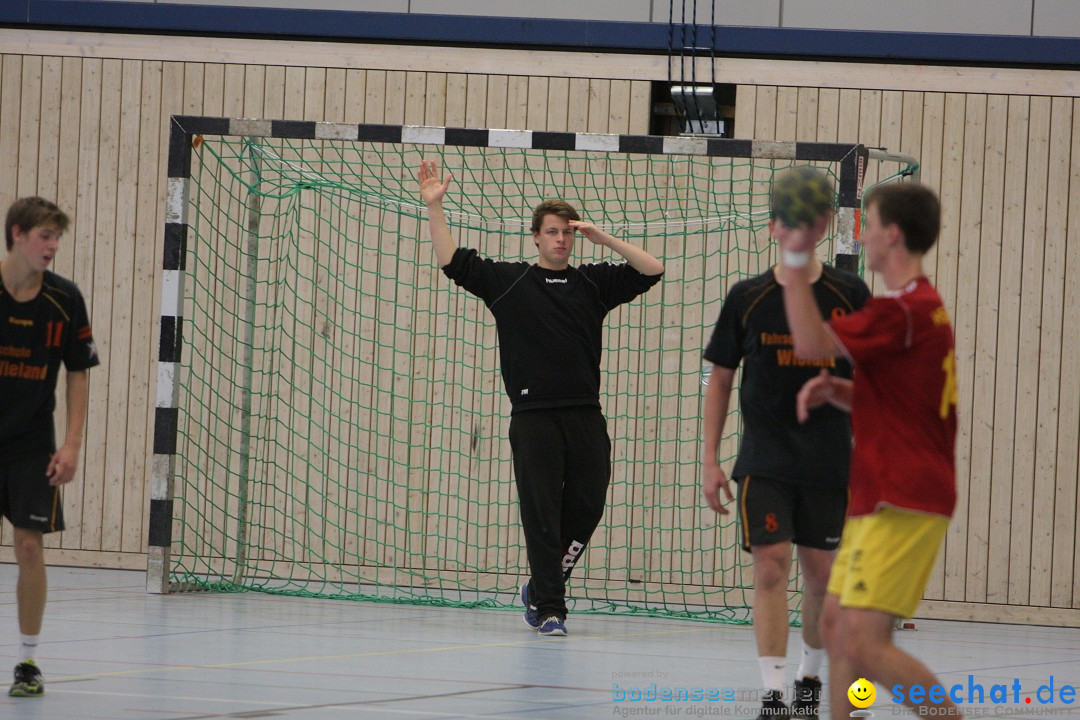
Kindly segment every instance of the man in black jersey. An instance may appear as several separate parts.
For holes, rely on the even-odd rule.
[[[753,622],[765,694],[760,718],[785,719],[791,716],[816,716],[821,689],[820,668],[826,652],[818,624],[832,561],[839,543],[846,510],[848,474],[852,439],[848,414],[830,405],[815,411],[808,423],[800,424],[796,417],[796,397],[805,383],[819,374],[850,379],[852,370],[845,360],[806,362],[795,356],[783,304],[784,269],[778,265],[758,276],[735,284],[729,291],[703,358],[713,364],[704,403],[703,492],[708,505],[719,514],[728,514],[720,493],[729,501],[733,499],[718,457],[736,368],[743,362],[740,396],[744,433],[732,474],[738,485],[738,512],[743,549],[751,551],[754,576]],[[853,312],[870,297],[870,291],[859,276],[827,266],[813,258],[813,292],[824,319]],[[791,708],[783,701],[788,623],[787,590],[793,542],[797,545],[803,581],[803,649]]]
[[[574,208],[559,199],[542,202],[534,211],[531,230],[540,255],[536,263],[496,261],[480,257],[475,250],[455,247],[441,202],[452,179],[440,176],[433,162],[422,162],[418,172],[422,198],[428,209],[430,235],[438,264],[455,283],[483,300],[495,318],[499,339],[502,376],[513,408],[509,432],[531,579],[520,588],[526,623],[543,635],[566,636],[565,583],[602,516],[610,474],[610,442],[599,399],[602,322],[609,311],[645,292],[659,281],[665,268],[655,257],[580,220]],[[577,230],[593,243],[605,245],[628,262],[589,264],[572,267],[569,263]]]
[[[41,696],[45,688],[35,657],[46,599],[46,578],[42,534],[64,530],[60,487],[73,479],[81,447],[88,402],[88,369],[99,363],[83,298],[74,284],[47,270],[70,219],[53,203],[37,197],[18,199],[8,210],[5,226],[7,254],[0,266],[0,511],[14,526],[14,551],[20,569],[16,588],[21,647],[10,696]],[[66,366],[67,424],[64,444],[56,448],[53,420],[56,386],[61,362]]]

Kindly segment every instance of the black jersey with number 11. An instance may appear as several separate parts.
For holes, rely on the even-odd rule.
[[[56,451],[53,420],[56,387],[61,363],[70,371],[84,370],[100,364],[83,298],[74,283],[46,270],[40,291],[34,298],[25,302],[16,301],[0,281],[0,413],[0,459],[52,452]]]

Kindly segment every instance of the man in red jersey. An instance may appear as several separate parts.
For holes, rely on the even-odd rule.
[[[922,257],[935,244],[940,226],[940,205],[934,193],[918,184],[895,184],[877,187],[866,196],[864,243],[868,268],[881,274],[887,290],[857,311],[824,324],[810,291],[809,273],[814,227],[777,228],[785,272],[784,301],[797,355],[810,360],[844,355],[854,366],[853,382],[824,374],[808,382],[800,392],[797,411],[801,420],[826,403],[851,412],[855,445],[852,457],[848,516],[827,591],[822,622],[830,663],[830,700],[834,718],[849,718],[848,687],[860,677],[879,682],[910,707],[931,706],[940,714],[959,712],[946,693],[911,696],[906,690],[917,684],[928,690],[941,683],[925,665],[892,643],[895,617],[911,617],[920,601],[956,503],[955,474],[956,397],[954,339],[949,317],[937,292],[923,274]]]

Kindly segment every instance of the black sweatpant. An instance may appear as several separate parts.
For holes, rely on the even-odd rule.
[[[552,615],[566,617],[565,584],[603,514],[611,470],[611,447],[604,417],[599,407],[578,406],[574,407],[528,410],[512,414],[509,433],[522,522],[531,573],[530,598],[542,620]]]

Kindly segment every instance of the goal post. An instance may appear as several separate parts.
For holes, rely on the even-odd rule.
[[[731,520],[718,521],[700,500],[701,354],[729,285],[770,268],[777,252],[767,233],[769,187],[775,171],[809,163],[832,175],[838,191],[837,219],[822,251],[840,267],[857,269],[856,222],[868,152],[862,145],[815,143],[173,116],[170,133],[149,532],[147,590],[158,593],[195,589],[240,590],[463,606],[509,607],[528,568],[518,520],[507,436],[509,405],[500,383],[495,325],[483,304],[455,287],[438,271],[427,235],[414,172],[421,158],[435,159],[455,176],[445,205],[457,243],[497,259],[534,259],[528,225],[532,207],[546,197],[564,197],[588,220],[658,256],[668,268],[662,284],[638,300],[614,310],[605,323],[602,398],[614,449],[607,512],[567,590],[572,610],[655,613],[741,622],[748,619],[750,575]],[[740,430],[735,402],[722,446],[722,458],[734,457]],[[579,240],[574,261],[619,260]]]

